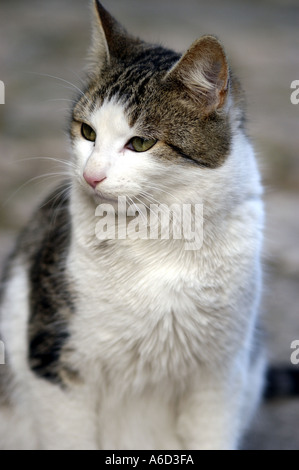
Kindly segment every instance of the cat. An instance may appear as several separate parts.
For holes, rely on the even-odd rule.
[[[207,35],[196,40],[184,54],[145,42],[130,35],[104,8],[99,1],[93,0],[93,33],[89,61],[88,79],[72,110],[70,133],[73,158],[70,179],[52,193],[36,212],[20,236],[4,271],[1,295],[0,339],[5,343],[6,364],[0,366],[0,448],[5,449],[186,449],[238,449],[262,394],[266,359],[263,345],[257,333],[262,282],[261,259],[264,217],[261,182],[253,148],[246,134],[243,92],[229,65],[222,45],[216,37]],[[186,249],[184,239],[166,238],[96,237],[97,207],[113,207],[113,221],[106,212],[106,221],[118,224],[120,216],[118,199],[125,196],[136,209],[143,203],[147,223],[151,203],[158,202],[164,209],[174,203],[192,206],[191,219],[196,205],[203,207],[202,244],[196,249]]]

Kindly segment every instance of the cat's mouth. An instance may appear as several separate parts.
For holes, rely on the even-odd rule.
[[[118,200],[119,196],[110,194],[106,191],[100,190],[100,188],[88,186],[86,185],[86,181],[82,179],[82,181],[80,178],[80,184],[83,188],[85,193],[87,193],[91,199],[95,200],[94,201],[97,205],[104,204],[109,204],[109,203],[114,205],[118,203]]]
[[[128,195],[126,190],[122,193],[121,191],[115,193],[108,191],[110,190],[103,189],[101,185],[97,185],[95,188],[87,187],[83,182],[83,186],[85,190],[94,201],[96,205],[107,204],[111,204],[115,208],[119,208],[120,206],[133,204],[141,201],[142,197],[139,193],[136,193]],[[136,196],[137,200],[134,200]]]
[[[93,196],[95,202],[98,207],[102,205],[108,206],[111,205],[116,212],[121,212],[125,211],[129,206],[136,207],[136,204],[144,204],[145,209],[147,206],[142,200],[142,195],[133,195],[129,196],[126,194],[111,195],[95,189]],[[106,207],[107,211],[110,209]]]

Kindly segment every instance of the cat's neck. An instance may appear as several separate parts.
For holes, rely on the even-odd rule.
[[[103,250],[106,252],[116,253],[117,250],[121,253],[130,249],[144,257],[154,255],[158,260],[160,256],[165,256],[176,253],[178,258],[192,257],[196,256],[195,252],[200,250],[202,242],[203,226],[202,209],[202,205],[198,204],[196,215],[197,219],[197,228],[194,224],[194,216],[192,221],[184,231],[183,227],[173,236],[173,223],[172,214],[169,221],[169,238],[166,233],[161,238],[160,228],[160,224],[158,230],[148,226],[147,235],[140,231],[134,238],[128,228],[128,224],[124,224],[125,216],[119,216],[116,212],[116,216],[110,219],[111,226],[115,221],[115,232],[113,237],[102,238],[98,232],[98,224],[100,220],[98,208],[101,204],[97,205],[81,188],[74,184],[71,192],[70,203],[70,208],[72,223],[72,251],[78,254],[88,258],[94,259],[103,254]],[[187,217],[183,218],[183,208],[181,222],[190,222]],[[196,227],[199,235],[194,235]],[[107,201],[103,201],[103,204],[107,205]],[[187,209],[191,209],[188,204]]]

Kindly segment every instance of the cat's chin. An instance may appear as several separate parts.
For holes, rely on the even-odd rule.
[[[118,196],[114,196],[103,194],[104,193],[95,192],[93,196],[93,198],[97,205],[104,204],[109,204],[113,205],[113,206],[118,204]]]
[[[118,196],[116,196],[104,193],[101,191],[94,190],[91,188],[84,185],[82,189],[82,185],[81,187],[81,191],[83,188],[83,192],[92,200],[96,205],[105,204],[111,204],[114,206],[118,204]]]

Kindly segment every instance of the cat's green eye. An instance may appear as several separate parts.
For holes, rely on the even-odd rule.
[[[154,146],[158,140],[154,139],[146,139],[139,137],[133,137],[129,142],[127,146],[130,150],[132,150],[136,152],[144,152],[148,150]]]
[[[81,128],[81,133],[84,138],[89,141],[94,142],[95,142],[96,138],[96,133],[92,127],[85,123],[82,123]]]

